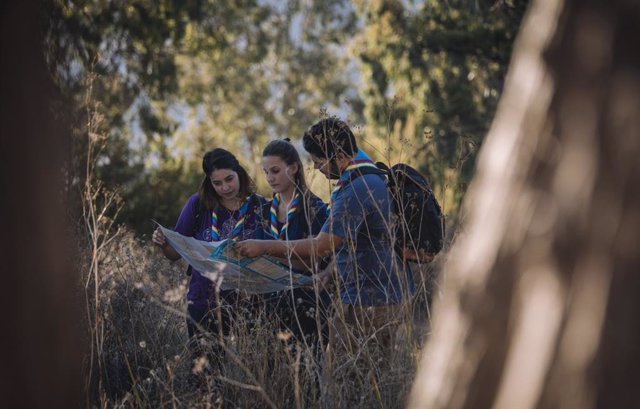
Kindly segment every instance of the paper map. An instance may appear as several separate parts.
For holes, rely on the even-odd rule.
[[[251,258],[239,256],[233,248],[233,241],[225,240],[218,242],[207,242],[184,236],[176,232],[159,225],[169,243],[190,265],[219,286],[221,290],[239,289],[252,294],[268,293],[305,285],[312,285],[311,277],[295,272],[288,266],[270,257],[266,256]]]

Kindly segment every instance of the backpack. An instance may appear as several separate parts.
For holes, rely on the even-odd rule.
[[[362,168],[354,171],[349,180],[349,182],[362,175],[371,173],[387,175],[387,183],[393,202],[393,208],[395,215],[394,226],[396,242],[393,247],[401,257],[409,260],[425,262],[431,261],[434,255],[441,251],[443,245],[444,227],[442,211],[426,178],[415,169],[407,164],[399,163],[390,168],[382,162],[376,162],[378,169]]]

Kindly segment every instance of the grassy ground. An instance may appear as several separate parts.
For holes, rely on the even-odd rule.
[[[150,243],[135,239],[131,233],[122,232],[97,255],[99,260],[91,274],[92,252],[81,250],[80,261],[86,288],[89,350],[86,357],[87,406],[135,408],[229,407],[248,408],[263,407],[286,408],[311,407],[340,408],[402,408],[414,376],[420,347],[429,331],[427,300],[434,291],[424,278],[433,273],[434,267],[425,268],[417,274],[418,291],[411,304],[402,315],[393,346],[381,354],[375,337],[361,341],[356,348],[348,350],[337,343],[323,353],[322,366],[314,362],[311,351],[303,346],[293,347],[275,327],[272,319],[261,316],[253,326],[239,324],[231,336],[225,338],[222,375],[208,371],[205,355],[194,361],[188,348],[185,320],[187,279],[184,262],[169,263]]]

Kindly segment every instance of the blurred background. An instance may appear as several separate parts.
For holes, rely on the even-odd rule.
[[[70,192],[84,186],[89,133],[102,140],[96,155],[96,176],[124,201],[117,218],[141,236],[152,231],[151,218],[171,227],[188,195],[195,191],[202,177],[200,164],[204,151],[223,146],[240,157],[264,195],[270,196],[260,165],[262,149],[270,139],[289,137],[298,144],[305,129],[324,115],[336,115],[348,121],[357,133],[359,143],[375,159],[389,163],[408,162],[427,175],[452,224],[473,172],[476,150],[481,146],[501,94],[512,45],[528,1],[459,0],[449,1],[347,1],[343,0],[255,1],[146,1],[52,1],[46,9],[46,59],[60,94],[60,109],[53,110],[71,125],[73,151],[67,171]],[[328,199],[328,183],[310,171],[314,191]]]
[[[324,406],[336,407],[525,408],[639,408],[636,394],[640,353],[639,207],[640,58],[632,40],[640,35],[640,10],[636,1],[623,0],[518,1],[514,0],[228,1],[77,1],[3,2],[0,6],[0,184],[3,233],[0,237],[4,273],[1,324],[3,330],[2,407],[213,407],[212,395],[191,390],[183,379],[191,372],[184,325],[185,264],[168,262],[148,244],[153,219],[172,227],[185,200],[201,182],[200,157],[209,149],[222,146],[237,154],[265,195],[270,196],[260,165],[262,148],[271,139],[289,137],[297,144],[306,128],[324,115],[340,115],[355,129],[360,145],[378,161],[410,163],[428,177],[447,218],[446,248],[430,265],[420,266],[419,289],[406,319],[405,345],[384,361],[393,363],[380,386],[328,380],[337,398]],[[311,378],[289,376],[296,363],[266,331],[261,337],[238,337],[236,362],[230,362],[226,399],[238,407],[301,407],[300,379],[313,389]],[[326,199],[330,186],[310,171],[313,189]],[[261,358],[275,355],[279,376]],[[431,332],[431,300],[436,299],[434,332]],[[391,400],[384,402],[375,394],[390,391]]]

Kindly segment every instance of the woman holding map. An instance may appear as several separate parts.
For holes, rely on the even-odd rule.
[[[297,151],[288,139],[273,140],[264,148],[262,164],[266,179],[273,191],[273,198],[263,211],[264,238],[274,240],[294,240],[304,238],[318,234],[327,217],[327,208],[325,203],[308,189],[305,179],[303,164]],[[318,359],[321,346],[327,344],[320,339],[326,340],[327,331],[325,307],[328,302],[328,294],[324,291],[309,286],[264,295],[268,310],[276,314],[280,329],[293,335],[292,341],[299,343],[312,351],[314,358]],[[316,259],[303,263],[302,273],[309,275],[320,270],[325,264],[322,260]],[[295,257],[290,257],[289,264],[295,267],[302,266]]]
[[[255,192],[255,184],[233,154],[221,148],[216,148],[206,153],[203,158],[202,165],[204,177],[198,192],[189,197],[182,210],[174,229],[177,233],[204,241],[219,241],[224,239],[243,240],[251,238],[262,238],[261,209],[266,205],[266,200]],[[196,358],[203,356],[213,360],[214,370],[219,369],[221,352],[218,345],[213,345],[213,353],[206,353],[199,348],[203,328],[214,334],[228,335],[232,324],[239,318],[250,319],[255,310],[251,302],[254,298],[247,297],[234,290],[226,290],[216,291],[214,283],[190,265],[187,272],[190,277],[187,295],[187,325],[190,345]],[[153,243],[161,248],[165,256],[172,261],[181,257],[170,245],[159,228],[154,231],[152,238]]]

